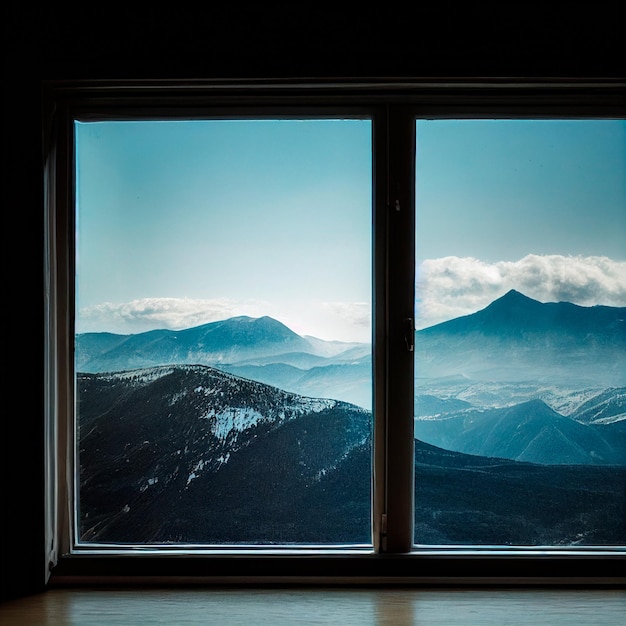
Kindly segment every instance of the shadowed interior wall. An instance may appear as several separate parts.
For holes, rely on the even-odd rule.
[[[87,5],[72,8],[11,2],[5,7],[3,24],[4,96],[2,143],[4,151],[3,183],[4,325],[4,407],[2,425],[2,468],[1,599],[32,593],[44,587],[44,465],[43,461],[44,369],[44,242],[41,109],[42,81],[51,79],[218,78],[283,78],[410,77],[414,78],[547,77],[623,77],[623,32],[613,4],[598,2],[569,9],[558,7],[533,7],[520,3],[420,6],[417,12],[404,15],[390,9],[329,11],[314,4],[297,3],[278,9],[258,3],[250,7],[238,3],[212,4],[201,12],[151,8],[147,13],[129,6]]]

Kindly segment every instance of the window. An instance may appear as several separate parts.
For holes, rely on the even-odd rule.
[[[419,544],[562,546],[621,545],[625,543],[624,495],[626,451],[623,440],[626,358],[626,326],[622,296],[626,278],[625,120],[592,119],[558,120],[456,120],[417,120],[417,249],[416,364],[415,401],[416,475],[415,541]]]
[[[97,121],[76,123],[76,419],[76,540],[79,545],[118,544],[211,544],[216,545],[371,544],[371,157],[371,120],[354,119],[280,119],[254,120]]]
[[[121,87],[112,93],[93,85],[50,91],[55,113],[49,129],[49,377],[52,480],[50,518],[61,573],[124,566],[116,572],[216,575],[215,566],[262,577],[269,558],[276,576],[399,576],[398,564],[413,576],[467,576],[478,560],[488,576],[534,575],[541,556],[544,576],[580,562],[579,574],[588,576],[624,553],[624,344],[625,182],[623,102],[614,86],[495,85],[464,85],[289,85],[279,92],[267,87],[185,86]],[[584,153],[570,145],[580,132],[586,139]],[[477,328],[501,315],[509,325]],[[532,175],[540,173],[551,184],[537,188]],[[576,192],[569,204],[556,192]],[[603,315],[591,323],[577,315]]]

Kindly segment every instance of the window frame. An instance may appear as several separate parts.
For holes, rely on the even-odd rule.
[[[604,584],[616,580],[607,574],[607,561],[624,560],[623,549],[592,547],[581,549],[500,549],[457,547],[413,550],[413,353],[406,349],[405,333],[414,316],[415,119],[427,118],[621,118],[626,117],[626,83],[619,80],[563,81],[370,81],[365,82],[337,81],[224,82],[216,81],[86,81],[46,83],[44,94],[44,123],[46,236],[46,391],[47,541],[52,581],[114,579],[126,582],[170,578],[219,582],[403,582],[410,581],[443,582],[580,581]],[[75,482],[73,420],[74,205],[73,120],[193,118],[336,117],[345,116],[372,119],[372,285],[373,307],[372,348],[373,363],[372,550],[305,549],[290,547],[235,550],[203,549],[73,550],[71,489]]]

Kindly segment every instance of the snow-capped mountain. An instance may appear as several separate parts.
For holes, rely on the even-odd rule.
[[[82,374],[78,376],[79,446],[81,498],[81,536],[84,541],[115,541],[120,527],[130,541],[173,541],[196,534],[198,541],[202,532],[184,519],[172,524],[171,516],[180,504],[208,511],[209,519],[228,508],[256,498],[257,521],[243,534],[236,529],[220,537],[219,541],[255,541],[250,534],[255,527],[265,541],[270,535],[281,541],[314,540],[323,530],[309,527],[310,534],[287,531],[293,519],[267,533],[259,531],[268,512],[263,508],[270,500],[272,515],[290,506],[288,501],[321,480],[355,450],[369,445],[372,414],[356,406],[334,400],[303,397],[203,366],[180,365],[103,374]],[[354,493],[369,493],[369,472],[355,478]],[[349,500],[353,495],[337,493],[332,497]],[[156,512],[146,521],[148,509]],[[349,540],[365,540],[360,535]]]
[[[620,388],[610,388],[586,400],[576,408],[572,415],[578,422],[593,424],[609,424],[621,421],[626,421],[626,387]]]

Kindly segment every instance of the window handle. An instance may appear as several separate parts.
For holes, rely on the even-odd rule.
[[[414,351],[415,337],[415,331],[414,322],[413,318],[405,318],[405,324],[406,332],[404,337],[407,349],[410,353]]]

